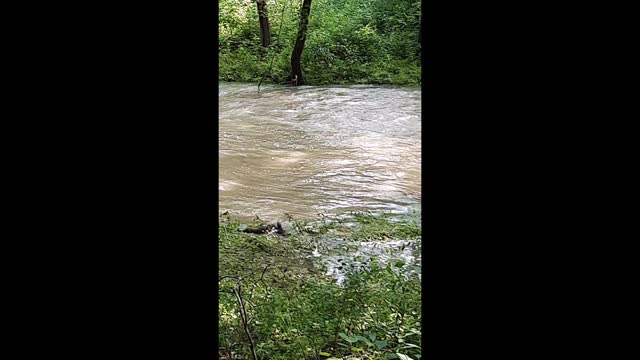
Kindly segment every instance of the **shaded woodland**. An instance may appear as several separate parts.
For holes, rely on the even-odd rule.
[[[299,85],[362,84],[386,84],[409,85],[421,84],[421,2],[417,0],[258,0],[220,0],[219,5],[219,81],[258,82]]]

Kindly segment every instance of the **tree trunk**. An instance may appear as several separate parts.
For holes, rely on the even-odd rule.
[[[311,0],[303,0],[301,11],[299,29],[291,59],[291,69],[290,78],[293,85],[304,85],[305,81],[300,62],[306,38],[311,5]]]
[[[261,46],[266,47],[270,46],[270,32],[268,15],[267,8],[267,0],[256,0],[258,12],[260,29],[260,36]]]

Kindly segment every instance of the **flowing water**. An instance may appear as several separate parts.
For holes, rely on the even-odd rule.
[[[312,218],[319,214],[338,214],[365,209],[401,213],[420,208],[421,202],[421,93],[419,88],[409,87],[348,86],[310,87],[261,86],[259,93],[256,84],[219,83],[219,208],[241,218],[283,219],[288,214],[298,217]]]

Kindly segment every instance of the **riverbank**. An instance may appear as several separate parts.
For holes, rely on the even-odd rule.
[[[257,235],[242,232],[260,226],[260,221],[250,224],[238,222],[228,215],[221,215],[219,231],[219,339],[220,359],[252,359],[252,346],[258,358],[277,359],[389,359],[407,356],[413,359],[420,359],[421,291],[419,269],[421,226],[416,216],[400,218],[369,213],[361,213],[339,218],[321,218],[308,221],[291,218],[282,224],[286,235],[275,233]],[[334,272],[339,266],[346,281],[340,282],[340,273]]]
[[[359,62],[347,59],[343,60],[335,59],[330,65],[313,57],[304,57],[307,61],[302,63],[307,85],[359,85],[363,84],[376,85],[421,85],[421,68],[420,63],[414,60],[388,59],[379,59],[373,62]],[[240,49],[226,49],[219,52],[219,81],[247,83],[258,83],[261,79],[264,83],[273,84],[287,84],[289,79],[290,54],[286,51],[273,51],[262,56],[258,49],[252,51],[242,48]],[[274,58],[273,65],[269,67],[272,57]]]

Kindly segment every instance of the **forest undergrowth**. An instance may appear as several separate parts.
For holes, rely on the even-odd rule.
[[[340,237],[355,242],[384,242],[400,239],[420,242],[421,226],[415,219],[408,218],[399,220],[386,215],[365,212],[341,219],[323,218],[317,221],[290,220],[285,227],[287,233],[248,234],[244,230],[259,227],[264,224],[260,221],[248,224],[234,220],[227,214],[221,215],[219,222],[219,359],[311,359],[421,359],[421,282],[418,274],[403,270],[410,265],[398,260],[383,261],[374,257],[366,260],[366,270],[351,273],[344,285],[338,286],[332,276],[327,276],[319,258],[312,255],[317,247],[317,241],[327,237]]]

